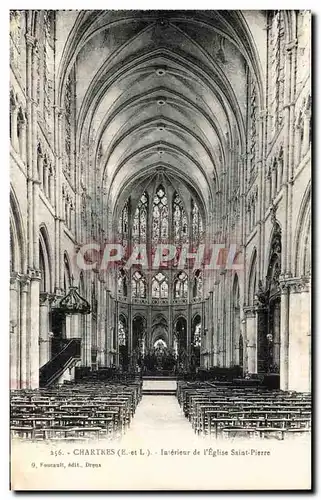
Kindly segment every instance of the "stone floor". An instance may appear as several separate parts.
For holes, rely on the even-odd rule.
[[[151,396],[145,395],[142,399],[138,406],[130,427],[122,440],[122,444],[129,446],[131,442],[135,442],[135,446],[150,447],[150,446],[163,448],[168,447],[179,446],[183,443],[189,442],[190,447],[194,441],[199,441],[192,428],[190,423],[184,416],[175,396]]]

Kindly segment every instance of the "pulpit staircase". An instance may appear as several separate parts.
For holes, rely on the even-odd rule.
[[[62,377],[66,371],[74,367],[80,359],[81,355],[81,338],[73,338],[62,341],[62,346],[60,351],[50,360],[40,368],[39,379],[39,383],[40,387],[48,387],[58,382]]]

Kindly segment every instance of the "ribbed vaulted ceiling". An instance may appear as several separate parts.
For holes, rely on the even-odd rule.
[[[65,45],[60,66],[60,85],[59,94],[62,102],[65,77],[75,67],[76,82],[77,148],[94,140],[96,161],[100,162],[99,169],[108,190],[108,202],[113,206],[130,191],[132,186],[161,168],[182,181],[194,185],[205,207],[212,207],[214,202],[214,178],[219,183],[220,172],[229,168],[229,152],[232,148],[245,151],[246,108],[248,71],[256,81],[260,98],[263,61],[259,59],[258,52],[263,53],[260,40],[255,40],[255,29],[265,27],[264,13],[228,11],[80,11]],[[251,20],[252,33],[245,19]]]

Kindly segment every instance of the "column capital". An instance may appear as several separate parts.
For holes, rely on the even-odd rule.
[[[39,296],[40,306],[43,305],[49,305],[49,302],[51,298],[51,294],[46,292],[41,292]]]
[[[280,285],[281,293],[285,293],[289,290],[290,293],[297,293],[308,292],[310,289],[310,282],[309,278],[305,277],[289,277],[291,278],[286,278],[280,279]]]
[[[28,275],[30,280],[35,281],[40,281],[41,279],[41,271],[39,269],[35,269],[29,268],[27,272]]]
[[[25,275],[20,275],[20,278],[19,278],[21,285],[22,288],[21,289],[22,292],[27,292],[29,291],[29,287],[31,279],[29,275],[27,274],[23,274]]]
[[[21,275],[17,272],[11,272],[10,275],[10,285],[13,290],[15,286],[16,285],[20,280]]]

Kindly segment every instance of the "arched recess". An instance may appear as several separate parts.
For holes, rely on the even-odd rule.
[[[232,310],[232,318],[231,324],[232,330],[231,334],[232,344],[232,357],[234,365],[243,366],[243,358],[240,357],[240,343],[242,343],[242,348],[241,350],[243,354],[243,340],[241,332],[240,315],[240,293],[239,282],[237,274],[235,274],[233,283],[232,296],[232,305],[231,303]]]
[[[275,220],[272,234],[266,280],[266,285],[264,290],[261,280],[258,284],[257,298],[260,304],[258,315],[258,371],[262,373],[279,373],[280,369],[280,319],[281,296],[280,291],[279,278],[281,271],[281,253],[282,249],[281,238],[281,229],[279,224]]]
[[[193,370],[200,366],[200,362],[201,340],[201,331],[202,327],[201,320],[201,315],[197,312],[192,319],[192,326],[191,331],[192,335],[191,340],[191,369]]]
[[[40,343],[39,348],[39,366],[41,367],[47,363],[51,356],[51,341],[49,337],[49,332],[51,331],[52,321],[52,317],[49,304],[49,299],[52,288],[51,259],[51,253],[48,233],[45,226],[41,224],[39,231],[39,266],[41,277],[39,293],[40,293],[39,300],[40,309],[39,312],[39,339]]]
[[[254,305],[255,295],[257,287],[257,253],[256,249],[254,249],[251,260],[248,283],[248,303],[249,307]]]
[[[187,322],[186,318],[182,315],[178,316],[180,317],[175,318],[174,325],[174,348],[176,356],[177,356],[179,365],[185,365],[187,354]]]
[[[39,232],[39,266],[41,273],[40,291],[50,293],[52,290],[52,278],[51,253],[51,249],[48,232],[46,226],[42,225]]]
[[[25,272],[26,264],[26,242],[24,234],[22,219],[18,201],[12,189],[11,188],[10,197],[10,270],[16,272],[22,273]]]
[[[128,333],[128,321],[126,316],[122,313],[120,313],[118,321],[118,335],[119,357],[119,363],[125,371],[128,369],[129,361],[129,356]]]
[[[309,183],[303,198],[299,214],[295,237],[295,276],[302,277],[310,277],[311,269],[311,184]]]
[[[133,355],[135,355],[139,363],[144,356],[146,348],[146,318],[140,314],[136,314],[133,319],[132,322],[133,348],[132,346],[133,351]]]
[[[153,346],[157,340],[161,339],[165,342],[167,346],[169,345],[168,332],[168,323],[166,318],[162,314],[158,314],[153,318],[152,323],[152,329],[150,342],[150,346]]]
[[[12,189],[10,195],[10,388],[15,389],[26,388],[28,383],[26,369],[27,347],[25,341],[27,334],[26,330],[27,326],[24,320],[27,316],[27,296],[25,292],[28,290],[27,286],[28,282],[23,280],[26,267],[26,244],[19,204]]]

